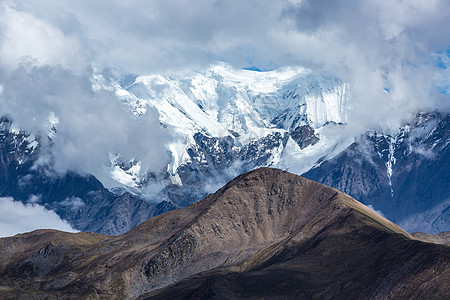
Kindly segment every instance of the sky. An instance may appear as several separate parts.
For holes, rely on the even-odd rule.
[[[92,80],[96,72],[143,75],[153,73],[169,73],[203,69],[218,61],[224,61],[238,68],[269,70],[284,66],[297,65],[319,71],[332,72],[350,84],[354,110],[350,122],[359,131],[378,125],[394,128],[411,113],[423,108],[449,111],[450,77],[450,0],[277,0],[267,1],[245,0],[164,0],[144,1],[80,0],[76,1],[62,0],[18,1],[0,0],[0,111],[11,117],[19,127],[40,136],[46,136],[56,123],[58,130],[50,156],[41,158],[52,162],[57,173],[72,169],[95,174],[101,166],[109,163],[108,152],[117,153],[143,161],[146,170],[161,170],[169,160],[165,145],[170,140],[171,132],[159,126],[157,112],[150,109],[143,118],[134,118],[109,90],[92,88]]]

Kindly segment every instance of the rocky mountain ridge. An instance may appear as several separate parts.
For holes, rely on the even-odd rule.
[[[71,234],[57,231],[40,230],[0,240],[0,291],[4,297],[41,298],[55,298],[64,299],[96,297],[113,299],[136,298],[178,298],[182,296],[189,299],[211,297],[223,298],[278,297],[305,299],[313,297],[334,298],[426,297],[438,299],[448,294],[448,287],[445,283],[450,271],[450,247],[418,241],[390,221],[339,191],[281,170],[263,168],[239,176],[214,194],[190,206],[152,218],[123,235],[113,237],[90,233]]]
[[[158,111],[161,124],[171,127],[179,137],[174,139],[168,146],[172,158],[166,170],[173,185],[190,185],[190,175],[186,176],[186,168],[196,173],[204,173],[203,165],[207,165],[209,173],[221,174],[226,169],[233,169],[241,162],[250,166],[234,172],[234,176],[258,166],[277,166],[288,142],[298,146],[298,150],[291,146],[290,151],[299,152],[307,146],[315,146],[315,151],[324,155],[338,143],[338,137],[332,138],[324,128],[331,124],[346,124],[351,107],[347,85],[335,76],[297,67],[288,67],[266,72],[261,72],[236,69],[224,63],[219,63],[204,71],[170,75],[155,74],[137,77],[131,84],[124,86],[118,84],[104,82],[104,88],[114,88],[116,94],[138,117],[146,112],[146,108],[151,107]],[[124,172],[136,179],[135,185],[140,186],[145,179],[145,174]],[[228,176],[223,177],[218,187],[232,178]],[[306,172],[315,161],[311,160],[305,167]],[[319,139],[319,135],[327,135],[326,139]],[[209,174],[205,173],[204,180],[210,178]],[[130,188],[129,184],[124,182],[124,186]]]
[[[161,125],[171,127],[176,133],[176,138],[167,146],[171,159],[166,169],[155,173],[147,172],[135,157],[128,160],[118,154],[110,155],[110,165],[102,167],[108,171],[98,177],[79,175],[72,171],[67,174],[52,174],[51,162],[43,165],[40,153],[52,149],[43,149],[41,144],[47,137],[36,137],[13,127],[18,125],[5,118],[2,143],[4,160],[8,162],[1,171],[4,175],[2,183],[5,187],[0,196],[11,197],[26,204],[31,199],[40,199],[38,204],[55,211],[76,229],[112,234],[124,233],[150,216],[178,207],[182,207],[199,200],[237,175],[261,166],[276,166],[286,148],[296,152],[314,146],[317,152],[313,158],[303,159],[305,171],[319,158],[335,146],[336,139],[319,138],[320,132],[334,124],[345,122],[349,103],[346,85],[335,76],[315,73],[304,68],[285,68],[269,72],[259,72],[235,69],[225,64],[218,64],[203,72],[195,72],[176,77],[158,75],[139,76],[129,84],[122,86],[99,75],[93,77],[93,90],[104,89],[113,90],[121,101],[130,108],[136,119],[145,114],[148,107],[153,107],[159,112]],[[58,134],[58,122],[53,122],[48,140]],[[146,192],[154,185],[160,185],[165,188],[158,194]],[[21,141],[28,135],[31,141]],[[102,185],[107,184],[108,191]]]

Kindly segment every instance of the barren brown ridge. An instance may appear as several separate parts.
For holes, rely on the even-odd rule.
[[[429,236],[425,240],[430,242],[419,241],[391,222],[350,197],[336,190],[278,169],[264,168],[239,176],[215,193],[188,207],[152,218],[125,234],[113,237],[85,232],[73,234],[50,230],[40,230],[0,240],[0,298],[25,299],[131,299],[135,298],[150,299],[237,299],[276,298],[307,299],[370,299],[409,298],[443,299],[450,294],[447,281],[450,276],[450,248],[446,245],[431,243],[435,240]]]

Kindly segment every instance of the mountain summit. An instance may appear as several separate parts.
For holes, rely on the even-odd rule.
[[[16,295],[33,298],[80,298],[97,297],[113,299],[134,298],[249,298],[253,297],[320,298],[360,298],[413,297],[442,298],[450,293],[446,280],[450,274],[450,247],[418,241],[394,224],[347,195],[318,183],[278,169],[262,168],[237,177],[215,193],[190,206],[152,218],[123,235],[113,237],[90,233],[71,234],[57,231],[40,230],[0,240],[0,291],[7,298]]]

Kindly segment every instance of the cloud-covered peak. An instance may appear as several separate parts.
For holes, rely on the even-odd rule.
[[[122,75],[172,74],[205,69],[217,60],[224,61],[238,69],[250,68],[265,70],[282,66],[298,66],[315,71],[335,74],[347,84],[353,108],[346,121],[358,133],[370,127],[397,128],[403,119],[423,108],[449,110],[449,75],[450,21],[448,17],[450,2],[443,0],[424,1],[356,0],[285,1],[281,0],[260,2],[248,1],[137,1],[120,2],[114,1],[24,1],[0,0],[0,112],[11,115],[19,127],[45,138],[56,127],[57,135],[50,134],[54,141],[54,165],[59,171],[74,168],[98,174],[98,165],[109,165],[109,154],[121,153],[125,161],[136,159],[143,162],[142,170],[159,170],[168,160],[165,144],[172,132],[159,126],[159,114],[148,107],[139,107],[140,112],[147,112],[139,118],[134,118],[107,85],[93,86],[96,74],[106,74],[99,70],[117,70],[118,82]],[[227,80],[245,82],[248,87],[260,85],[266,88],[270,74],[289,76],[288,67],[283,71],[261,72],[231,70],[222,64],[213,69]]]
[[[257,4],[251,1],[150,1],[131,1],[124,3],[100,0],[96,1],[38,1],[3,1],[1,21],[0,63],[3,70],[12,70],[24,61],[36,64],[60,65],[72,71],[90,67],[93,63],[102,67],[118,67],[126,72],[141,75],[203,68],[220,59],[240,68],[272,69],[279,66],[296,65],[333,72],[350,84],[355,105],[355,120],[365,126],[382,122],[398,124],[405,112],[415,111],[423,107],[448,109],[448,52],[450,45],[450,21],[448,17],[450,4],[447,0],[416,1],[355,1],[328,0],[312,1],[266,1]],[[435,62],[438,53],[445,53],[440,65]],[[386,96],[385,89],[391,91]]]

